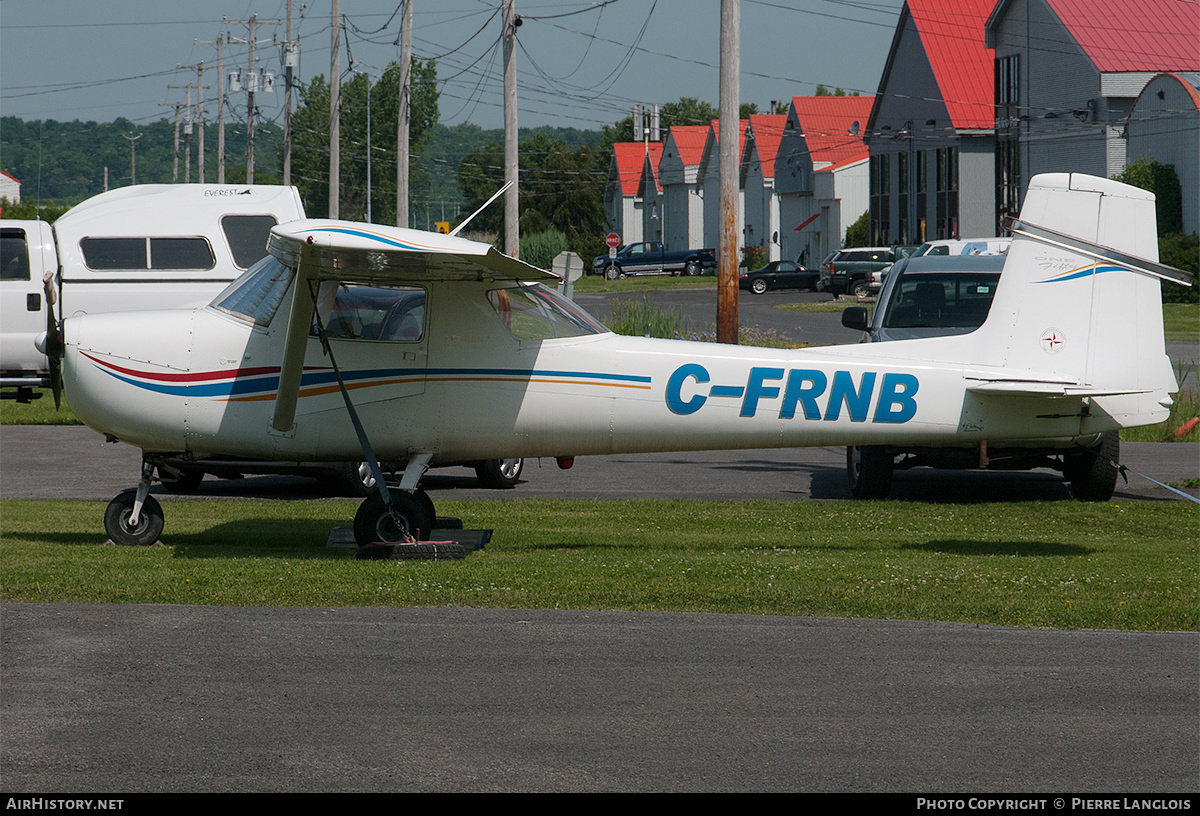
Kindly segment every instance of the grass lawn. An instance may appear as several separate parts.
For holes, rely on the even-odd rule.
[[[456,563],[356,561],[349,550],[325,548],[326,537],[333,526],[348,526],[356,505],[348,501],[169,501],[164,546],[132,548],[103,545],[102,502],[5,500],[0,541],[0,595],[6,601],[292,606],[440,606],[652,610],[934,620],[1034,627],[1196,631],[1200,625],[1200,508],[1188,502],[953,504],[826,502],[584,501],[517,499],[502,501],[440,502],[439,514],[460,516],[468,528],[495,528],[492,544]]]

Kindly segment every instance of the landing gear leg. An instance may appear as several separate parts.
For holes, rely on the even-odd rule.
[[[144,459],[141,479],[137,487],[123,492],[112,500],[105,511],[105,529],[111,540],[120,545],[139,546],[154,544],[160,536],[164,526],[164,516],[161,507],[155,498],[149,495],[150,484],[155,468],[155,463]]]

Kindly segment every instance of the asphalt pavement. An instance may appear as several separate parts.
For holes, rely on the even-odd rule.
[[[492,609],[286,608],[2,604],[0,784],[6,795],[232,791],[340,792],[861,791],[937,794],[1194,793],[1200,780],[1200,651],[1196,634],[1060,631],[930,623],[736,615]],[[914,795],[891,803],[916,808]]]

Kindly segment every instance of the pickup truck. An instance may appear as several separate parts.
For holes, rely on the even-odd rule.
[[[895,262],[898,256],[892,247],[867,247],[844,249],[834,253],[822,263],[820,288],[836,296],[851,295],[866,297],[871,294],[868,282],[869,273],[881,270]]]
[[[626,245],[612,257],[608,255],[598,256],[592,261],[591,274],[603,275],[609,281],[640,274],[701,275],[705,270],[716,269],[715,249],[692,249],[680,251],[668,251],[661,242],[653,241]]]
[[[46,279],[59,303],[55,310],[65,317],[89,313],[202,306],[262,257],[271,227],[306,216],[296,188],[265,185],[191,185],[135,185],[99,194],[70,209],[51,225],[42,221],[0,219],[0,397],[27,400],[34,396],[34,389],[48,384],[48,361],[34,346],[34,339],[46,329]]]

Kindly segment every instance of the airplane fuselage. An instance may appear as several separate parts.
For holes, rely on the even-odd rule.
[[[410,285],[425,295],[420,336],[386,340],[334,336],[329,345],[378,456],[393,462],[423,450],[439,461],[687,450],[877,444],[936,444],[969,446],[983,440],[1064,446],[1114,427],[1101,416],[1081,417],[1081,398],[1064,395],[1055,411],[1044,400],[972,394],[967,385],[989,372],[969,365],[905,359],[907,343],[781,350],[619,336],[605,332],[546,339],[521,339],[494,306],[495,292],[520,288],[514,283],[445,281]],[[286,297],[274,320],[265,327],[215,308],[139,314],[139,334],[132,337],[117,314],[67,320],[65,375],[73,409],[88,425],[148,451],[288,460],[354,460],[362,455],[331,365],[317,336],[308,337],[294,426],[283,431],[271,428],[288,312]],[[945,360],[961,359],[971,340],[959,337],[942,344]],[[924,340],[925,353],[939,346]]]

